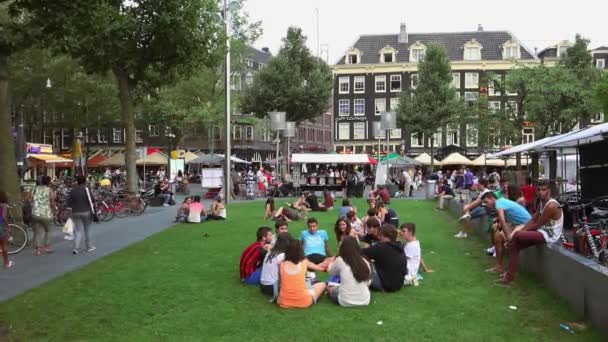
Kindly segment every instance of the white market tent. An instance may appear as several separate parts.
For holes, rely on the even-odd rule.
[[[430,165],[431,163],[431,156],[427,153],[422,153],[414,159],[420,162],[424,165]],[[440,166],[441,164],[439,161],[435,160],[434,161],[434,165],[436,166]]]
[[[472,165],[472,161],[461,154],[456,152],[449,155],[444,159],[441,161],[441,165]]]
[[[602,124],[586,128],[566,135],[558,136],[559,138],[555,139],[545,145],[548,148],[555,148],[553,149],[562,148],[574,147],[578,146],[588,144],[599,141],[605,139],[608,134],[608,123]]]
[[[504,167],[505,165],[505,161],[501,159],[495,158],[491,158],[491,154],[483,154],[478,157],[472,161],[472,165],[475,166],[491,166]]]
[[[366,154],[314,154],[302,153],[300,154],[292,154],[292,163],[297,164],[303,164],[307,163],[314,164],[376,164],[377,162]]]

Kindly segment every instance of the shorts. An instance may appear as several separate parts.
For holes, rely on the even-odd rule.
[[[260,284],[260,288],[262,293],[271,297],[275,296],[274,295],[274,286],[272,285],[266,285]]]
[[[326,256],[325,255],[317,254],[309,254],[311,255],[307,255],[306,258],[307,259],[311,262],[315,264],[319,264],[323,262],[326,258]]]

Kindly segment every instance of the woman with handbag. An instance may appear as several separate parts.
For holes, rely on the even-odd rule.
[[[72,219],[74,226],[74,242],[73,255],[79,254],[81,241],[84,234],[86,249],[89,252],[93,251],[97,248],[92,245],[92,240],[90,234],[90,228],[92,217],[95,213],[91,194],[86,185],[86,178],[83,176],[77,176],[77,185],[71,190],[68,205],[72,210]]]

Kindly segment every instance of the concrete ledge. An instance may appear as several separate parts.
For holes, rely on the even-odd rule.
[[[520,270],[536,275],[542,280],[546,287],[552,290],[569,303],[570,307],[579,315],[589,320],[603,335],[608,336],[608,268],[598,264],[592,260],[570,251],[557,244],[548,246],[544,245],[528,248],[521,253],[520,260]],[[486,231],[487,219],[471,220],[471,229],[489,242],[490,236]],[[448,203],[449,211],[455,215],[461,215],[463,204],[456,198]]]

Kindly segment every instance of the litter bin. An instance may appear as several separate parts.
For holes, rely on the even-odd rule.
[[[435,180],[427,180],[425,185],[426,199],[429,200],[434,199],[435,186],[436,182]]]

